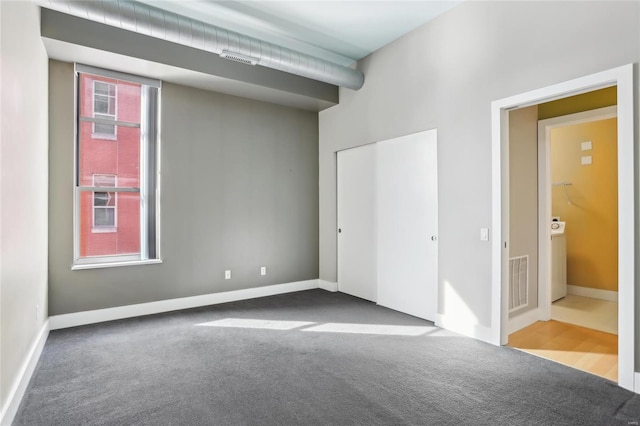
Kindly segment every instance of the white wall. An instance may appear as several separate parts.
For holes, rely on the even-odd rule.
[[[11,390],[16,384],[21,370],[35,341],[47,318],[47,271],[48,157],[48,61],[39,33],[39,9],[30,2],[2,1],[0,5],[1,57],[1,109],[0,215],[0,325],[0,402],[3,414],[6,409]],[[40,306],[40,319],[36,319],[36,305]]]
[[[486,333],[491,325],[491,244],[479,241],[479,229],[491,225],[491,101],[640,60],[640,3],[604,1],[572,2],[524,2],[485,1],[464,3],[359,62],[358,67],[366,73],[365,87],[358,91],[342,90],[340,104],[320,113],[320,280],[336,281],[335,200],[335,151],[432,128],[438,128],[439,216],[439,311],[447,318],[457,320],[469,334],[488,337]]]

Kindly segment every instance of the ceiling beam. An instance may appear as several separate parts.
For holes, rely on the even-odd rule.
[[[339,100],[339,92],[337,86],[263,67],[246,65],[230,61],[208,52],[106,25],[47,9],[41,7],[41,33],[43,37],[154,62],[207,74],[218,77],[247,83],[319,100],[325,103],[337,104]]]

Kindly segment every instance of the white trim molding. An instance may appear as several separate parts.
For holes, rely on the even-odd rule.
[[[540,320],[541,314],[539,308],[535,308],[514,316],[510,318],[507,327],[508,333],[509,335],[530,325]]]
[[[40,357],[49,334],[50,326],[49,319],[42,326],[38,335],[34,341],[27,356],[26,356],[19,373],[9,392],[7,401],[0,414],[0,425],[11,425],[17,412]]]
[[[608,301],[613,302],[618,302],[618,291],[613,291],[593,288],[573,285],[567,285],[567,290],[568,294],[586,297]]]
[[[497,345],[506,344],[508,337],[508,298],[507,277],[509,246],[509,134],[508,127],[510,110],[534,105],[607,87],[617,86],[618,142],[618,254],[619,283],[618,322],[618,384],[625,389],[634,391],[635,371],[635,286],[636,280],[635,263],[636,251],[635,234],[635,198],[638,184],[635,172],[634,105],[634,63],[622,66],[494,101],[491,105],[492,147],[492,222],[494,237],[492,243],[492,277],[491,342]]]
[[[319,279],[318,282],[318,287],[321,289],[331,292],[337,292],[338,290],[338,283],[336,282],[324,281],[326,280]]]
[[[434,322],[436,326],[462,335],[480,340],[488,343],[492,343],[492,332],[491,328],[482,325],[476,322],[461,321],[456,315],[449,315],[436,313],[436,318]]]
[[[73,313],[50,316],[50,330],[54,330],[102,322],[180,310],[230,302],[319,288],[317,279],[266,286],[180,298],[144,303]]]

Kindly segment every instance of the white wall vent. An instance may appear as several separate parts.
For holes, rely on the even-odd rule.
[[[528,266],[529,262],[529,258],[527,254],[526,256],[513,257],[509,259],[509,271],[510,275],[509,282],[509,288],[510,292],[509,297],[509,312],[528,306],[528,282],[529,270]]]
[[[252,57],[240,54],[241,53],[231,52],[223,49],[219,56],[233,61],[242,63],[254,66],[258,63],[259,59]]]

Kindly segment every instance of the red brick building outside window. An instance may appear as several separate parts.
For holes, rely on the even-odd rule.
[[[78,173],[77,180],[80,187],[104,187],[104,191],[83,191],[79,193],[79,257],[132,255],[140,253],[140,185],[141,127],[141,84],[86,74],[79,74],[79,112]],[[110,192],[108,187],[131,188],[132,192]],[[133,126],[111,124],[107,121],[131,122]],[[83,117],[97,119],[92,121],[84,121]]]

